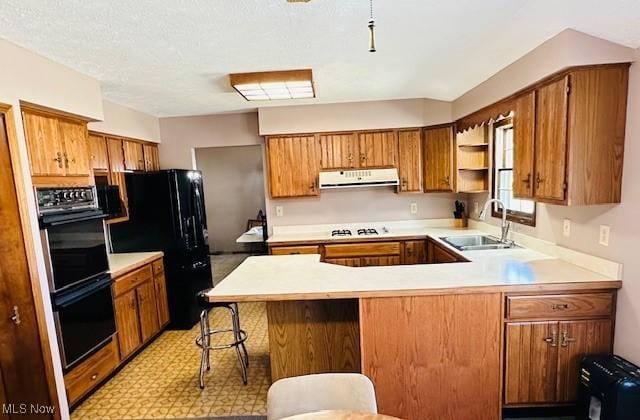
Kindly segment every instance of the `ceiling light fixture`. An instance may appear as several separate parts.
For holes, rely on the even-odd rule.
[[[232,87],[248,101],[260,101],[286,99],[296,99],[315,98],[315,93],[311,68],[300,70],[276,71],[230,74],[230,82]]]
[[[369,35],[369,52],[376,52],[375,41],[375,24],[373,14],[373,0],[370,0],[370,19],[368,23]]]

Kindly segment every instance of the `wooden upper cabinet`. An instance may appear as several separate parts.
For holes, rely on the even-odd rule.
[[[399,192],[422,192],[422,148],[421,143],[422,139],[421,135],[422,129],[414,129],[412,130],[402,130],[398,131],[398,168],[400,181]]]
[[[90,158],[91,168],[97,170],[103,170],[107,171],[109,168],[109,162],[107,148],[107,141],[104,136],[89,133],[89,142]]]
[[[321,169],[338,169],[355,168],[359,167],[358,141],[355,133],[337,133],[333,134],[319,134],[320,152],[320,165]]]
[[[158,146],[153,144],[143,144],[144,166],[144,171],[158,171],[160,168],[159,159]]]
[[[358,134],[359,167],[363,168],[386,167],[397,166],[397,155],[398,147],[396,131],[381,131],[379,132],[364,132]]]
[[[305,136],[290,136],[268,137],[266,141],[269,170],[269,182],[271,197],[276,198],[306,196],[318,196],[318,188],[319,164],[320,160],[318,143],[313,135]]]
[[[124,160],[124,165],[126,170],[139,171],[143,171],[145,168],[144,161],[144,157],[143,146],[141,143],[129,140],[123,140]]]
[[[108,137],[107,142],[109,161],[109,168],[111,172],[125,172],[125,167],[123,143],[122,139]]]
[[[428,128],[424,130],[424,192],[443,191],[453,191],[453,175],[454,135],[452,126],[435,128]]]
[[[515,197],[529,199],[533,197],[534,193],[533,184],[535,175],[534,170],[535,110],[535,91],[531,91],[517,98],[514,102],[513,129],[514,152],[513,175],[513,193]]]
[[[91,174],[90,158],[87,129],[87,124],[84,122],[78,122],[67,120],[60,120],[59,124],[59,128],[64,144],[64,155],[66,171],[66,175],[79,176],[87,176]]]
[[[59,129],[59,120],[55,117],[27,112],[23,112],[23,122],[32,176],[55,176],[64,175],[66,171],[64,163],[64,149],[62,140]]]
[[[536,173],[534,178],[535,192],[535,198],[552,201],[564,201],[566,188],[567,128],[567,121],[569,85],[569,75],[561,79],[539,88],[536,93],[536,104],[535,169]]]
[[[552,403],[556,401],[556,391],[557,365],[559,342],[558,322],[537,322],[509,323],[506,328],[505,371],[504,397],[506,404]]]
[[[559,346],[558,365],[557,402],[572,402],[577,400],[579,384],[579,368],[582,357],[587,354],[610,354],[612,350],[612,341],[613,333],[611,320],[599,320],[585,321],[580,320],[576,321],[565,321],[559,322]]]

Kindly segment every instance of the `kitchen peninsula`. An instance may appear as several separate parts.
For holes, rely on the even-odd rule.
[[[272,379],[317,372],[362,372],[371,378],[376,387],[380,412],[408,419],[429,418],[449,419],[472,418],[500,419],[502,407],[565,403],[575,400],[577,391],[576,372],[582,353],[611,352],[616,291],[622,286],[617,276],[618,264],[580,256],[590,270],[549,255],[563,252],[549,248],[547,254],[531,249],[554,245],[536,244],[523,238],[522,243],[533,246],[499,250],[459,252],[442,241],[441,237],[486,234],[484,224],[473,224],[471,230],[427,225],[406,227],[395,226],[375,240],[388,242],[420,238],[459,256],[459,263],[349,267],[321,262],[322,254],[250,257],[208,294],[211,301],[267,301]],[[331,244],[331,236],[317,232],[280,233],[269,239],[272,246],[300,246],[305,242]]]

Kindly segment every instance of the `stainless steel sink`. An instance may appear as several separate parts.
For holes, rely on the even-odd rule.
[[[479,250],[502,249],[516,248],[517,246],[512,242],[502,242],[497,238],[485,235],[470,235],[468,236],[462,236],[444,237],[440,238],[445,242],[457,249],[462,251]]]

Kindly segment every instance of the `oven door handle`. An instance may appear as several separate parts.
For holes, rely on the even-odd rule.
[[[82,299],[106,288],[111,286],[112,281],[110,277],[105,277],[100,280],[83,287],[60,295],[54,298],[55,310],[67,308]]]
[[[102,212],[87,215],[86,213],[83,215],[60,215],[47,217],[45,216],[41,217],[40,223],[42,229],[50,226],[58,226],[62,225],[81,221],[85,221],[97,219],[103,219],[107,216]]]

